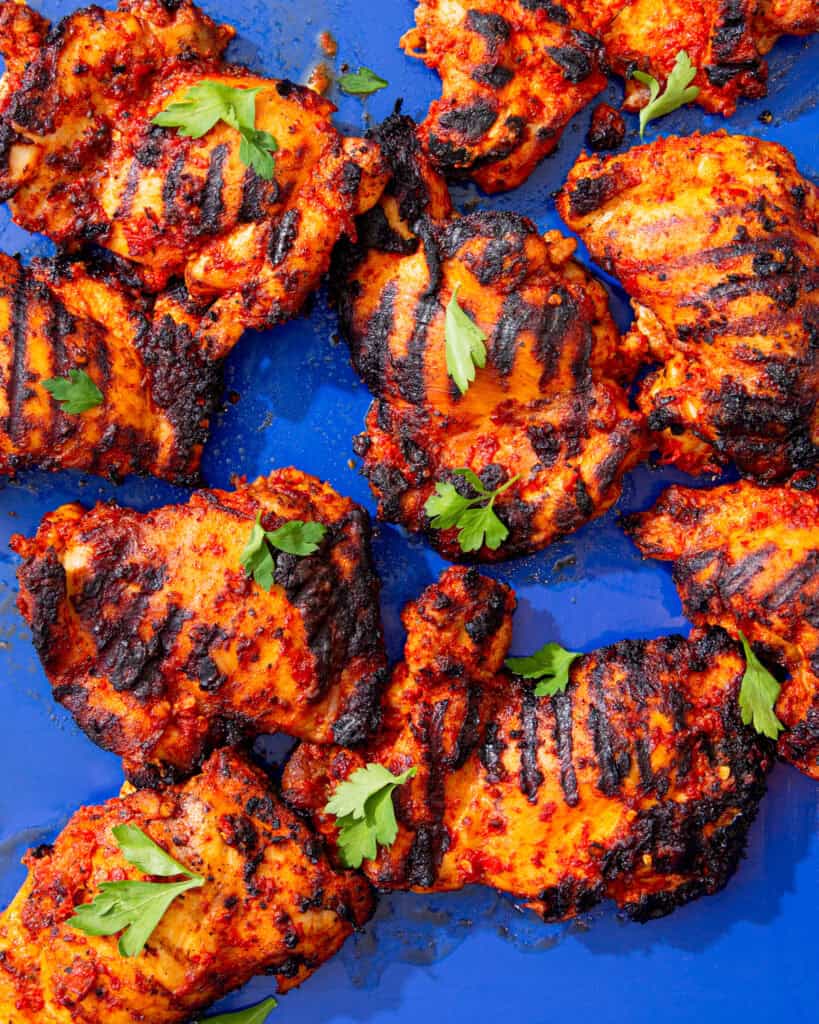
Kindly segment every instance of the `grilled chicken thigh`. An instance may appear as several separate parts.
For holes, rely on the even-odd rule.
[[[24,860],[30,872],[18,895],[0,919],[0,1021],[4,1024],[178,1024],[200,1018],[198,1012],[257,973],[274,974],[282,992],[299,984],[339,949],[348,935],[370,917],[373,899],[367,882],[355,872],[333,872],[310,831],[280,803],[266,777],[235,751],[221,750],[210,756],[201,774],[184,784],[159,791],[143,790],[76,812],[53,845],[31,849]],[[90,937],[67,924],[77,906],[91,902],[103,882],[146,878],[122,855],[111,829],[128,824],[140,829],[179,862],[207,881],[172,901],[140,956],[127,958],[118,954],[116,936]]]
[[[424,505],[440,481],[467,487],[455,471],[467,466],[492,490],[519,475],[520,479],[499,497],[495,508],[511,534],[496,552],[484,546],[478,558],[506,558],[538,550],[609,508],[619,496],[622,476],[644,453],[643,417],[631,410],[619,382],[634,370],[611,317],[605,292],[572,258],[574,243],[555,232],[541,238],[531,222],[515,214],[484,211],[457,218],[451,211],[446,190],[421,153],[410,119],[392,116],[376,135],[395,172],[385,200],[359,222],[360,244],[347,246],[338,254],[332,276],[343,327],[356,368],[376,398],[368,413],[365,433],[355,443],[384,518],[426,534],[447,558],[462,557],[456,529],[432,530]],[[445,311],[457,287],[457,301],[487,336],[487,364],[462,396],[446,369]]]
[[[743,473],[769,481],[815,465],[819,450],[819,190],[798,172],[791,154],[775,143],[722,133],[663,139],[610,158],[580,156],[557,202],[562,216],[582,237],[596,261],[619,278],[631,296],[636,315],[628,352],[645,344],[650,359],[664,364],[641,383],[637,401],[655,432],[664,458],[692,472],[712,470],[732,459]]]
[[[710,112],[732,115],[740,99],[766,96],[768,69],[763,57],[782,34],[805,35],[819,30],[819,7],[814,0],[642,0],[567,0],[563,4],[575,25],[600,37],[609,67],[626,79],[625,108],[637,110],[649,101],[648,87],[631,77],[634,70],[648,72],[664,86],[680,51],[684,50],[698,72],[692,84],[701,89],[696,101]]]
[[[22,468],[77,469],[119,477],[131,472],[154,475],[182,485],[197,482],[201,451],[220,391],[222,361],[242,329],[225,321],[214,323],[205,307],[193,301],[182,284],[151,298],[143,297],[117,264],[39,260],[24,269],[16,259],[0,253],[0,473],[11,474]],[[66,379],[73,369],[86,373],[102,394],[102,403],[81,413],[70,413],[44,388],[43,382],[55,377]]]
[[[813,777],[819,779],[819,492],[800,489],[804,485],[767,488],[745,481],[704,491],[671,486],[652,509],[630,519],[630,530],[644,555],[674,561],[673,575],[688,617],[697,625],[719,624],[736,635],[740,629],[768,663],[777,665],[791,673],[780,693],[775,712],[788,730],[779,738],[779,754]]]
[[[352,230],[354,216],[371,206],[384,184],[377,149],[361,140],[340,138],[330,120],[334,106],[303,86],[256,76],[221,59],[234,30],[216,25],[188,0],[166,4],[158,0],[124,0],[114,12],[88,6],[68,16],[52,29],[36,12],[12,2],[0,3],[0,46],[8,65],[0,90],[0,191],[17,223],[73,247],[92,240],[138,264],[147,288],[159,291],[172,276],[183,276],[192,295],[214,301],[213,314],[248,326],[267,327],[298,312],[328,266],[331,249],[343,231]],[[150,123],[157,114],[202,81],[259,91],[255,98],[255,127],[272,135],[277,143],[274,180],[266,181],[240,159],[240,132],[221,121],[198,140]]]
[[[399,830],[396,841],[364,865],[369,880],[382,889],[454,890],[471,883],[489,884],[524,900],[549,920],[570,917],[604,898],[612,898],[634,919],[647,919],[724,885],[738,862],[761,795],[770,758],[767,746],[741,724],[737,699],[744,663],[736,644],[720,629],[702,631],[687,641],[680,637],[619,643],[575,661],[567,691],[552,698],[535,698],[532,686],[501,671],[509,644],[514,597],[508,587],[458,567],[448,571],[403,614],[408,633],[404,662],[397,666],[386,692],[383,725],[377,737],[357,752],[301,743],[284,771],[283,798],[299,810],[312,812],[318,827],[332,842],[336,824],[322,810],[337,784],[365,762],[378,762],[397,773],[415,765],[418,774],[394,793]]]
[[[402,46],[409,55],[419,57],[442,77],[442,98],[434,102],[419,131],[425,147],[443,171],[460,175],[468,172],[487,193],[516,187],[530,175],[542,158],[555,149],[569,120],[605,88],[606,80],[600,66],[599,41],[571,25],[565,8],[543,0],[513,0],[506,4],[493,0],[421,0],[415,12],[416,27],[402,37]]]
[[[105,504],[86,512],[79,504],[68,504],[46,516],[34,538],[13,537],[12,546],[22,557],[19,604],[55,693],[93,741],[123,757],[126,773],[137,784],[148,785],[193,771],[213,746],[277,729],[318,742],[360,742],[375,724],[385,662],[366,511],[322,483],[294,469],[284,469],[230,492],[205,490],[194,493],[189,502],[142,513]],[[273,530],[292,520],[323,523],[327,529],[316,553],[302,557],[278,551],[273,584],[269,592],[247,575],[240,560],[258,514],[264,529]]]

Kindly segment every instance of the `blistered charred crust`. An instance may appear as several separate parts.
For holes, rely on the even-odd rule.
[[[342,140],[330,121],[333,106],[314,91],[291,82],[264,79],[224,60],[224,52],[235,31],[218,25],[188,0],[180,0],[171,10],[157,0],[132,4],[124,0],[115,10],[87,7],[67,16],[33,51],[29,61],[14,51],[4,79],[6,102],[0,114],[0,185],[17,223],[75,251],[92,240],[132,260],[141,272],[143,291],[160,292],[174,278],[184,278],[195,293],[209,296],[221,325],[266,328],[297,314],[326,272],[334,242],[351,230],[353,218],[376,201],[383,176],[377,149],[358,140]],[[260,131],[277,130],[280,144],[273,181],[265,182],[241,159],[238,136],[222,129],[195,140],[152,124],[152,116],[196,82],[218,79],[266,94],[258,110]],[[26,45],[10,31],[12,51]],[[306,217],[306,209],[321,210],[321,216]]]
[[[222,357],[210,354],[206,336],[210,326],[207,307],[194,303],[181,283],[155,300],[142,294],[134,269],[115,257],[98,255],[83,261],[61,257],[36,261],[26,270],[8,256],[0,264],[0,307],[7,310],[5,387],[9,413],[0,423],[0,472],[10,473],[33,466],[46,469],[75,468],[118,478],[132,472],[156,475],[179,485],[198,483],[201,451],[222,387]],[[63,376],[78,368],[87,370],[104,396],[99,410],[81,417],[65,414],[54,400],[44,400],[36,385],[40,377]],[[82,289],[91,286],[99,292],[89,313]],[[157,313],[159,302],[174,312]],[[65,305],[76,302],[74,315]]]
[[[294,470],[282,470],[234,492],[197,492],[188,505],[170,506],[144,515],[107,505],[86,513],[77,506],[66,506],[46,518],[35,539],[14,538],[13,548],[22,555],[20,609],[34,632],[37,648],[58,699],[96,743],[124,757],[127,776],[142,787],[169,783],[195,771],[212,749],[279,729],[325,742],[360,743],[378,727],[385,661],[378,602],[379,586],[370,551],[370,525],[366,512],[318,481]],[[294,519],[324,522],[326,532],[317,552],[302,558],[281,552],[276,559],[275,586],[267,593],[243,573],[240,558],[258,509],[268,530]]]
[[[737,866],[772,763],[772,744],[742,724],[737,697],[745,665],[738,644],[720,627],[698,630],[687,640],[679,636],[620,642],[576,660],[566,690],[546,699],[534,696],[535,683],[511,676],[501,668],[509,647],[514,595],[502,585],[463,568],[449,570],[404,611],[407,640],[404,662],[397,666],[385,693],[382,729],[355,755],[305,744],[295,750],[284,772],[284,797],[302,812],[309,812],[331,844],[337,839],[335,825],[322,813],[332,787],[366,761],[376,761],[398,772],[415,765],[418,774],[396,793],[397,839],[363,868],[373,883],[384,890],[411,888],[445,891],[476,883],[494,885],[525,901],[547,920],[560,920],[584,911],[603,899],[613,899],[636,921],[659,916],[694,898],[720,890]]]
[[[646,556],[673,560],[673,576],[687,616],[696,624],[719,623],[736,635],[742,630],[763,662],[783,682],[775,712],[787,728],[779,740],[779,754],[813,777],[819,777],[819,588],[819,505],[815,491],[794,486],[764,488],[746,481],[706,491],[671,486],[652,510],[626,519],[625,526]]]
[[[48,548],[40,559],[27,562],[20,569],[20,586],[26,597],[20,599],[21,610],[29,623],[35,649],[47,667],[67,633],[61,614],[66,595],[66,576],[65,571],[53,548]]]
[[[29,878],[19,897],[0,919],[0,997],[15,1009],[15,1020],[27,1024],[59,1019],[70,997],[71,1014],[102,1022],[115,1014],[179,1024],[199,1017],[206,1006],[259,973],[277,977],[281,992],[299,984],[338,950],[348,935],[371,916],[374,901],[368,884],[354,872],[334,872],[316,835],[282,804],[269,779],[237,750],[219,750],[203,764],[201,774],[184,785],[170,784],[161,790],[135,792],[101,806],[78,809],[53,845],[40,847],[26,855]],[[204,878],[204,889],[177,902],[153,933],[134,973],[127,960],[116,957],[116,936],[84,937],[81,968],[76,953],[76,932],[67,924],[77,906],[91,901],[101,878],[126,878],[135,871],[117,848],[110,831],[123,822],[138,828]],[[182,945],[168,940],[182,931],[187,939]],[[47,954],[53,973],[41,967]],[[252,942],[235,941],[242,935],[252,935]]]
[[[470,176],[488,192],[511,188],[525,180],[540,160],[556,147],[566,123],[605,86],[600,42],[578,26],[572,27],[568,12],[558,4],[533,1],[465,9],[461,17],[440,0],[421,0],[416,11],[417,28],[403,38],[404,49],[437,71],[442,80],[442,97],[433,103],[419,130],[423,145],[438,167],[452,177]]]
[[[508,211],[482,211],[454,217],[438,206],[440,180],[432,177],[421,156],[410,120],[394,114],[379,138],[395,175],[387,189],[410,220],[397,223],[391,199],[364,220],[357,245],[344,245],[333,266],[332,290],[354,367],[376,397],[367,415],[366,430],[353,443],[379,504],[379,517],[423,532],[451,560],[507,558],[531,552],[582,525],[617,499],[623,474],[639,459],[643,446],[643,420],[633,414],[618,381],[626,377],[625,365],[607,362],[616,350],[616,332],[603,291],[567,258],[572,244],[556,237],[542,238],[531,220]],[[475,497],[457,470],[464,466],[464,451],[490,435],[503,455],[494,459],[487,443],[474,469],[490,491],[520,476],[495,507],[510,534],[497,552],[487,548],[465,557],[454,530],[434,530],[423,508],[438,482],[452,484],[464,497]],[[444,313],[457,283],[478,290],[464,306],[487,334],[488,362],[464,396],[443,372]],[[408,139],[403,160],[393,156],[393,146]],[[606,432],[603,444],[593,443],[598,430]],[[567,246],[559,257],[549,246]]]
[[[661,365],[640,381],[636,398],[663,458],[694,474],[734,462],[743,474],[770,482],[816,466],[819,455],[816,409],[819,390],[819,345],[815,305],[817,242],[815,190],[800,176],[790,154],[777,145],[750,138],[716,134],[658,141],[612,158],[580,157],[557,203],[567,223],[581,234],[596,261],[625,284],[639,312],[630,339],[647,347],[647,356]],[[707,205],[702,204],[691,167],[706,165],[713,180]],[[655,211],[648,220],[635,221],[636,209]],[[665,191],[673,181],[673,200]],[[672,217],[676,231],[665,230]]]

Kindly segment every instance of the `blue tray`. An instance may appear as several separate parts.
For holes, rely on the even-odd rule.
[[[646,925],[624,923],[609,906],[568,925],[546,926],[507,899],[482,888],[434,898],[409,894],[382,899],[374,921],[270,1017],[294,1024],[402,1024],[446,1020],[453,1024],[513,1019],[529,1024],[566,1020],[637,1024],[790,1020],[794,1024],[817,1021],[816,914],[819,909],[818,788],[792,768],[779,765],[751,834],[747,857],[727,890]],[[185,497],[186,492],[155,482],[130,479],[119,487],[73,474],[32,473],[0,486],[0,640],[4,658],[0,718],[4,725],[0,762],[0,899],[5,905],[23,880],[22,851],[54,835],[77,806],[114,796],[122,782],[118,760],[91,745],[53,698],[16,607],[15,559],[6,546],[12,532],[32,533],[43,514],[68,499],[89,503],[108,498],[142,509]],[[324,296],[318,296],[309,316],[266,335],[245,336],[228,364],[226,401],[204,459],[206,482],[227,488],[233,473],[254,477],[278,465],[294,464],[321,477],[373,510],[368,487],[351,461],[350,437],[360,430],[370,397],[352,370]],[[618,527],[616,510],[545,553],[490,570],[513,585],[519,599],[514,642],[516,652],[526,652],[550,638],[584,651],[620,639],[688,630],[666,565],[643,561]],[[317,38],[327,28],[339,42],[339,62],[368,65],[390,81],[390,88],[366,100],[341,98],[337,123],[352,133],[385,116],[400,96],[408,113],[420,118],[437,92],[436,76],[398,51],[397,39],[412,23],[412,0],[271,0],[241,4],[206,0],[204,9],[238,27],[232,57],[271,74],[301,79],[320,54]],[[726,122],[688,108],[660,122],[663,133],[725,128],[779,141],[794,151],[803,173],[816,179],[819,171],[819,39],[781,41],[771,55],[770,93]],[[391,657],[401,654],[400,607],[436,577],[445,564],[422,543],[389,526],[378,527],[375,543]],[[467,186],[455,191],[459,204],[471,199],[527,214],[543,229],[561,227],[551,195],[584,145],[589,111],[569,126],[559,149],[522,188],[489,201]],[[627,479],[619,511],[643,509],[680,473],[640,468]],[[48,251],[48,243],[17,230],[0,207],[0,247],[27,257]],[[270,979],[260,979],[219,1005],[234,1010],[270,994]],[[73,10],[75,2],[47,0],[40,9],[52,19]],[[289,747],[280,738],[260,744],[275,758]],[[628,303],[613,285],[614,304],[626,323]],[[617,104],[621,87],[612,83],[608,100]]]

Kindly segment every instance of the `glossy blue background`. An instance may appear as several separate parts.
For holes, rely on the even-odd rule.
[[[546,926],[505,898],[480,889],[435,898],[404,894],[382,900],[374,921],[270,1017],[298,1024],[402,1024],[446,1020],[449,1024],[510,1019],[533,1024],[569,1019],[637,1024],[781,1020],[799,1024],[817,1021],[816,929],[819,853],[816,786],[790,767],[778,766],[752,832],[747,858],[726,891],[645,926],[620,921],[610,906],[569,925]],[[33,473],[0,485],[0,722],[0,901],[10,900],[25,875],[18,861],[23,849],[53,836],[77,805],[114,796],[122,780],[117,759],[93,747],[53,699],[16,607],[15,560],[6,547],[12,532],[32,533],[43,514],[65,500],[111,498],[142,509],[184,497],[184,492],[150,481],[129,480],[119,487],[71,474]],[[228,487],[233,473],[253,476],[293,463],[373,508],[367,486],[351,460],[350,437],[359,430],[370,398],[352,370],[323,295],[308,316],[266,335],[246,335],[228,362],[226,394],[234,392],[218,419],[203,463],[208,484]],[[551,638],[586,651],[625,636],[654,636],[688,629],[666,566],[643,561],[617,526],[617,510],[539,555],[491,570],[514,585],[519,597],[514,649],[521,654]],[[436,76],[398,51],[397,39],[412,23],[412,0],[271,0],[241,4],[207,0],[204,9],[238,27],[232,56],[270,74],[303,80],[319,54],[318,34],[329,28],[339,42],[339,63],[366,64],[390,81],[390,88],[366,100],[340,97],[337,124],[352,133],[388,113],[397,97],[404,97],[404,110],[420,118],[437,90]],[[802,172],[816,180],[819,169],[819,39],[781,41],[772,54],[769,98],[743,107],[727,124],[692,107],[662,121],[664,133],[726,128],[780,141],[796,152]],[[400,607],[437,576],[444,564],[419,541],[382,524],[375,542],[391,656],[401,650]],[[524,212],[543,229],[560,226],[551,197],[584,144],[588,110],[568,128],[559,150],[516,192],[489,200],[469,188],[458,188],[455,198]],[[640,468],[627,479],[620,512],[645,508],[678,473]],[[0,207],[0,247],[28,258],[49,245],[16,229]],[[270,993],[270,979],[261,979],[220,1005],[238,1009]],[[75,3],[48,1],[40,8],[52,18],[70,11]],[[267,740],[260,746],[279,756],[288,744]],[[614,286],[615,305],[626,323],[627,303]],[[618,101],[621,86],[611,83],[609,100]],[[635,142],[635,118],[630,118],[628,144]],[[758,120],[763,111],[773,111],[771,124]]]

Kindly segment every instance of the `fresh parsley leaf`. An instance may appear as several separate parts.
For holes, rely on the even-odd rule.
[[[484,544],[495,551],[508,536],[508,529],[494,511],[494,503],[500,495],[519,479],[518,474],[494,491],[488,491],[475,473],[467,468],[455,469],[456,474],[464,477],[476,493],[474,497],[463,497],[451,483],[437,482],[435,491],[426,501],[424,508],[431,521],[430,525],[435,529],[449,529],[455,527],[459,528],[458,539],[462,552],[478,551]]]
[[[264,1024],[270,1012],[278,1006],[277,1001],[271,997],[263,1002],[247,1009],[205,1018],[196,1024]]]
[[[41,381],[42,385],[60,404],[62,411],[71,414],[79,414],[100,405],[104,400],[103,394],[86,372],[80,369],[70,369],[67,378],[55,377]]]
[[[162,877],[185,876],[183,880],[171,883],[135,881],[104,882],[100,884],[100,892],[91,903],[76,907],[74,916],[67,921],[68,925],[89,935],[106,936],[122,932],[117,946],[122,957],[138,956],[172,902],[184,892],[204,885],[204,878],[191,872],[168,854],[136,826],[125,825],[115,827],[112,832],[126,859],[145,873]]]
[[[323,524],[311,521],[307,522],[297,520],[293,520],[266,535],[269,543],[279,550],[288,553],[300,556],[304,556],[315,553],[326,532],[326,528]]]
[[[785,727],[775,714],[774,708],[782,686],[761,663],[754,653],[745,635],[740,630],[739,634],[746,660],[746,668],[740,688],[739,699],[742,720],[745,725],[751,724],[757,732],[774,740]]]
[[[187,875],[193,877],[187,868],[172,857],[139,828],[131,824],[113,827],[112,832],[126,860],[146,874],[151,876],[168,877]]]
[[[261,525],[261,514],[259,512],[249,538],[240,558],[240,562],[247,574],[267,592],[272,589],[276,564],[274,549],[295,555],[304,556],[315,552],[326,531],[326,527],[319,523],[294,520],[284,524],[274,531],[266,531]]]
[[[378,763],[369,763],[365,767],[357,769],[349,778],[339,784],[325,807],[325,813],[334,815],[339,832],[338,844],[341,861],[349,868],[359,868],[364,859],[371,860],[377,856],[377,845],[390,846],[395,840],[398,829],[392,797],[395,788],[405,783],[417,773],[414,766],[397,776]]]
[[[278,150],[277,140],[269,133],[255,128],[255,111],[256,97],[261,88],[237,88],[207,79],[189,88],[181,101],[173,103],[154,117],[152,123],[162,127],[178,129],[181,135],[193,138],[201,138],[220,121],[224,121],[241,134],[239,158],[247,166],[251,166],[261,179],[272,180],[276,164],[271,154]]]
[[[700,91],[699,87],[689,86],[697,72],[685,50],[681,50],[676,54],[675,65],[668,77],[665,90],[661,96],[659,82],[647,72],[633,71],[633,77],[649,87],[650,96],[649,103],[640,110],[640,136],[642,141],[646,126],[653,120],[663,116],[696,99]]]
[[[371,69],[361,66],[357,73],[348,73],[339,77],[338,84],[342,91],[351,95],[368,95],[387,87],[389,83],[374,73]]]
[[[486,363],[486,335],[460,306],[457,297],[460,285],[456,285],[446,309],[445,320],[445,346],[447,371],[454,381],[461,394],[465,394],[476,375],[475,368],[484,368]]]
[[[509,670],[525,679],[536,679],[540,680],[534,690],[535,696],[552,696],[565,690],[568,684],[571,665],[583,654],[567,650],[557,643],[548,642],[531,656],[510,658],[506,659],[505,664]]]

